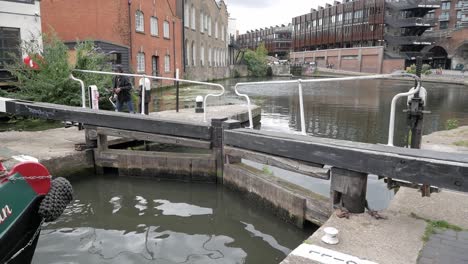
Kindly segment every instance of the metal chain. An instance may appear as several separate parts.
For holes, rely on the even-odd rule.
[[[9,177],[8,180],[13,182],[17,180],[27,180],[25,179],[34,180],[38,180],[49,179],[53,177],[50,175],[46,176],[24,176],[20,177],[14,176]]]
[[[7,264],[19,255],[27,248],[31,246],[36,238],[39,234],[41,230],[41,228],[44,222],[44,219],[42,219],[41,222],[38,227],[34,234],[28,243],[14,254],[11,258],[4,263],[5,264]]]

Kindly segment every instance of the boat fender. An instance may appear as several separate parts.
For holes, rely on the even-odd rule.
[[[73,198],[73,191],[72,187],[70,183],[67,179],[61,177],[57,177],[52,181],[50,190],[42,201],[39,208],[39,213],[45,222],[50,222],[54,221],[60,217],[67,206],[71,202]]]

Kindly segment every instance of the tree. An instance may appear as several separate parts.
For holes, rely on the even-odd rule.
[[[17,80],[12,84],[18,88],[14,93],[10,93],[9,96],[28,100],[68,105],[75,106],[81,105],[81,88],[79,83],[70,79],[70,75],[74,66],[69,63],[68,56],[68,47],[55,35],[43,35],[43,48],[38,45],[39,41],[35,40],[22,43],[21,48],[23,54],[27,54],[34,62],[38,64],[38,69],[34,69],[25,64],[20,57],[15,58],[15,62],[5,67]],[[110,70],[110,66],[106,62],[105,55],[97,51],[92,42],[84,42],[78,43],[75,48],[77,56],[76,67],[81,69],[100,70]],[[85,85],[96,84],[103,92],[105,87],[109,87],[111,83],[111,77],[98,76],[90,74],[74,73],[74,75],[83,80]]]
[[[266,58],[268,53],[263,43],[261,43],[257,48],[255,51],[249,50],[245,51],[244,59],[247,65],[248,70],[251,75],[259,77],[262,76],[266,76],[268,67]]]

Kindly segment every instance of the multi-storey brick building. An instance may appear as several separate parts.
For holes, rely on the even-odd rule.
[[[184,48],[185,54],[184,58],[185,68],[185,76],[189,79],[204,80],[225,78],[229,76],[228,63],[228,46],[229,42],[228,21],[228,14],[226,5],[223,0],[218,1],[214,0],[184,0]]]
[[[123,65],[126,71],[169,77],[173,77],[177,68],[182,69],[182,10],[175,0],[154,0],[150,1],[136,0],[77,0],[71,1],[41,0],[42,25],[45,32],[55,32],[61,39],[72,47],[77,40],[92,40],[105,52],[112,56],[114,63]]]
[[[468,38],[468,1],[464,0],[442,0],[440,8],[427,14],[426,17],[434,19],[438,22],[433,28],[424,34],[429,37],[435,38],[435,44],[425,48],[424,51],[431,51],[434,66],[445,66],[445,68],[459,68],[460,65],[468,64],[468,43],[465,42]]]
[[[378,46],[385,46],[385,58],[404,59],[406,65],[414,63],[416,56],[423,55],[422,51],[427,46],[433,45],[434,39],[422,35],[425,31],[436,25],[435,19],[426,15],[440,7],[440,2],[436,0],[419,0],[397,1],[373,0],[360,0],[350,1],[346,0],[342,3],[336,2],[332,5],[327,4],[324,8],[319,6],[318,10],[312,9],[310,13],[293,18],[294,31],[293,36],[293,47],[295,51],[301,51],[321,49],[352,48]]]
[[[248,31],[247,33],[239,35],[237,39],[237,44],[242,48],[248,48],[253,50],[257,48],[262,42],[268,51],[268,55],[282,58],[286,56],[289,52],[291,48],[292,34],[292,25],[288,24],[287,26],[284,25],[267,28]]]

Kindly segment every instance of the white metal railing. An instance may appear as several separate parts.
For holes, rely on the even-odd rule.
[[[80,79],[77,78],[72,75],[74,74],[70,74],[70,79],[75,80],[73,81],[78,81],[80,83],[82,92],[82,107],[85,108],[86,108],[86,104],[85,87],[84,82]]]
[[[183,83],[187,83],[203,85],[211,86],[221,88],[222,91],[218,94],[208,94],[204,96],[203,104],[204,114],[204,122],[207,122],[206,117],[207,112],[206,109],[206,102],[209,97],[219,97],[224,95],[225,90],[224,86],[220,84],[204,82],[181,79],[179,79],[177,75],[176,78],[165,77],[155,76],[143,74],[135,74],[123,73],[109,72],[89,70],[85,70],[75,69],[74,71],[78,72],[96,74],[111,75],[115,76],[120,75],[118,76],[138,77],[159,80],[164,80],[175,81]],[[146,90],[143,86],[141,95],[142,101],[141,111],[144,116],[145,112],[144,99]],[[83,89],[82,93],[85,94]]]
[[[409,92],[397,94],[392,100],[390,118],[388,140],[388,145],[393,146],[395,115],[396,102],[400,98],[418,93],[421,87],[421,80],[418,76],[404,72],[394,72],[396,73],[364,76],[359,76],[335,78],[311,79],[301,80],[303,79],[294,80],[272,81],[241,83],[237,83],[235,86],[235,93],[240,96],[245,97],[247,102],[249,121],[249,128],[253,130],[253,122],[251,105],[249,95],[238,92],[238,88],[242,86],[270,84],[280,84],[297,83],[298,85],[301,123],[301,134],[306,135],[306,130],[305,123],[302,84],[305,83],[331,82],[357,80],[365,80],[386,78],[399,77],[410,77],[416,80],[417,84],[415,88],[410,90]]]

